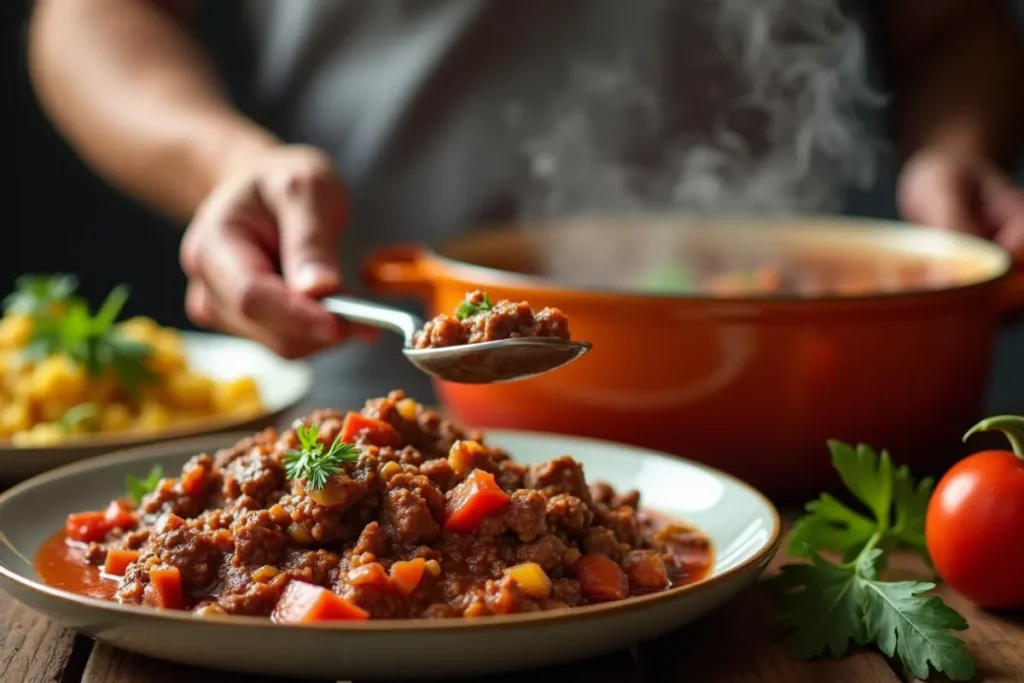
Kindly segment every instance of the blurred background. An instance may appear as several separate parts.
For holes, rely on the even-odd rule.
[[[79,276],[82,291],[91,301],[99,301],[116,283],[129,282],[134,290],[125,310],[128,315],[147,314],[165,325],[192,329],[183,311],[185,280],[177,261],[181,229],[114,191],[90,173],[62,141],[40,111],[30,87],[24,58],[25,26],[31,4],[30,0],[9,0],[2,8],[6,113],[14,120],[2,131],[6,160],[16,182],[4,188],[8,206],[12,206],[0,236],[0,291],[8,291],[19,274],[35,272],[72,272]],[[243,109],[248,60],[246,46],[237,30],[235,2],[209,3],[201,23],[208,47],[221,66]],[[992,386],[989,410],[1024,410],[1024,324],[1011,323],[1002,337]],[[879,218],[895,218],[892,175],[883,173],[874,189],[851,199],[848,213]],[[1023,14],[1024,2],[1017,2],[1018,17]]]

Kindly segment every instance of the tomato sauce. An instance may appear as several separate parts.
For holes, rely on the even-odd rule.
[[[106,577],[98,566],[87,564],[85,560],[85,546],[67,541],[65,532],[61,530],[48,538],[38,550],[34,562],[36,572],[45,584],[57,588],[85,596],[109,600],[113,598],[117,585],[117,577]]]

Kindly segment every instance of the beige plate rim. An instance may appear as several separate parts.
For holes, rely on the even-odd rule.
[[[618,602],[537,613],[487,617],[483,619],[415,619],[344,622],[321,624],[281,625],[262,618],[248,616],[212,617],[207,621],[241,628],[308,629],[347,632],[355,631],[410,632],[506,627],[558,621],[574,621],[629,612],[676,600],[682,596],[711,589],[729,582],[770,561],[781,544],[781,518],[774,504],[756,488],[733,476],[698,462],[631,445],[615,444],[626,447],[642,455],[695,467],[713,476],[729,481],[761,501],[771,514],[772,528],[769,540],[748,559],[722,573],[698,582],[659,593],[630,598]],[[229,445],[240,439],[252,436],[252,432],[235,432],[158,443],[120,451],[63,466],[29,479],[0,494],[0,505],[40,484],[76,474],[100,465],[111,465],[184,452],[199,452]],[[0,563],[0,576],[38,594],[117,616],[139,619],[172,620],[183,624],[195,622],[196,617],[188,613],[166,612],[139,606],[118,604],[61,590],[26,578]],[[489,433],[548,437],[605,446],[615,443],[598,439],[526,430],[496,429]],[[0,542],[9,545],[5,536],[0,532]]]
[[[0,457],[13,453],[29,453],[39,451],[56,451],[68,453],[84,449],[96,450],[101,449],[118,450],[157,441],[176,440],[236,429],[244,425],[270,417],[291,406],[283,405],[275,408],[264,405],[260,410],[250,415],[220,418],[216,416],[194,420],[155,433],[114,433],[83,435],[58,444],[38,446],[14,446],[9,439],[0,438]],[[303,395],[298,397],[298,401],[308,394],[314,381],[312,368],[305,361],[289,360],[285,362],[293,366],[296,371],[302,374]],[[227,335],[198,331],[177,329],[182,338],[228,340],[251,344],[255,342]]]

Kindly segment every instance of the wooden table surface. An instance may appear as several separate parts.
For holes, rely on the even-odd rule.
[[[590,660],[549,668],[467,680],[503,683],[553,679],[557,676],[578,676],[589,681],[636,683],[644,681],[691,681],[705,683],[896,683],[913,680],[875,651],[859,652],[840,661],[795,662],[787,653],[772,622],[773,599],[763,587],[755,586],[703,619],[683,629],[637,647]],[[55,625],[0,591],[0,682],[19,683],[291,683],[285,679],[271,679],[191,668],[131,654],[93,641]],[[939,588],[944,598],[967,618],[971,627],[963,635],[978,666],[977,683],[1019,683],[1024,681],[1024,619],[999,616],[977,609],[945,588]],[[901,556],[893,561],[894,571],[920,576],[924,568],[912,556]],[[769,572],[784,559],[780,555]]]

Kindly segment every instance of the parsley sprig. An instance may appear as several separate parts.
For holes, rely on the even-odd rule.
[[[27,275],[19,277],[16,281],[16,289],[3,299],[2,305],[5,312],[35,316],[47,312],[53,304],[58,304],[67,300],[77,288],[78,283],[76,278],[71,275],[57,274],[52,276],[38,275]]]
[[[284,458],[287,477],[294,480],[303,479],[307,489],[315,491],[323,490],[331,476],[341,471],[343,462],[353,462],[358,460],[360,452],[357,446],[341,441],[340,434],[328,448],[321,442],[318,427],[314,424],[300,425],[296,430],[300,445],[299,449],[286,452]]]
[[[141,386],[152,381],[155,377],[146,364],[153,352],[148,345],[124,337],[117,329],[116,323],[128,296],[128,288],[122,285],[113,289],[95,314],[91,312],[87,301],[73,293],[77,282],[69,276],[29,276],[19,279],[18,289],[6,299],[7,310],[27,311],[33,318],[33,331],[23,355],[30,360],[38,360],[62,353],[84,367],[93,377],[98,377],[108,370],[113,372],[120,386],[131,396],[135,396]]]
[[[488,294],[483,292],[482,301],[478,303],[471,302],[467,299],[460,303],[456,311],[456,318],[461,321],[479,313],[491,311],[493,307]]]
[[[129,496],[134,501],[136,505],[140,504],[144,497],[155,490],[164,476],[163,468],[159,465],[155,465],[150,471],[146,478],[141,479],[131,474],[127,474],[125,478],[126,482],[126,488]]]
[[[969,680],[975,672],[974,662],[964,648],[964,642],[949,632],[967,629],[967,620],[935,595],[924,595],[936,585],[926,581],[883,581],[886,553],[897,547],[912,548],[928,561],[923,522],[934,481],[927,479],[915,484],[907,467],[895,468],[887,451],[878,455],[867,445],[852,446],[836,441],[829,441],[832,461],[847,488],[866,509],[858,512],[827,493],[806,506],[807,514],[795,524],[788,549],[789,555],[811,559],[809,563],[787,564],[770,584],[783,595],[779,621],[790,632],[786,643],[794,657],[807,660],[827,653],[842,658],[852,643],[861,646],[873,643],[888,657],[898,657],[914,676],[925,680],[932,669],[954,680]],[[841,553],[841,561],[832,563],[821,555],[826,552]]]

